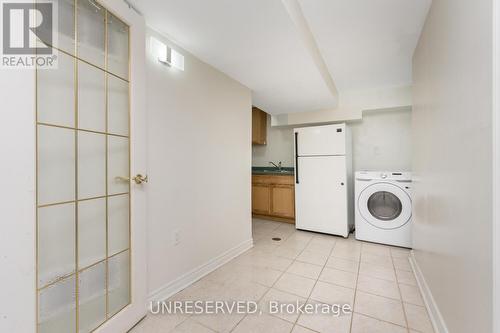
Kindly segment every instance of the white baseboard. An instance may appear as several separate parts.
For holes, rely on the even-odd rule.
[[[171,282],[170,282],[154,291],[149,296],[149,302],[154,302],[163,301],[192,284],[213,271],[220,267],[249,249],[253,247],[253,239],[249,239],[216,257],[188,272]]]
[[[418,286],[423,297],[425,305],[429,314],[435,333],[449,333],[445,322],[433,297],[432,293],[416,260],[414,255],[414,251],[411,251],[409,258],[410,264],[417,281]]]

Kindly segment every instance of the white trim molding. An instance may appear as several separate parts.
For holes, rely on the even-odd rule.
[[[409,257],[409,261],[417,281],[418,286],[422,295],[424,302],[435,332],[438,333],[450,333],[436,303],[434,299],[431,291],[417,262],[415,258],[414,251],[412,251]]]
[[[154,291],[149,295],[149,302],[160,302],[165,300],[180,291],[184,289],[233,259],[253,247],[253,239],[249,239],[238,245],[230,249],[218,256],[188,272],[176,279],[168,283]]]

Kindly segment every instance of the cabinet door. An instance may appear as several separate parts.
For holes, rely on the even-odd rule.
[[[255,110],[255,108],[252,108],[252,144],[258,144],[258,139],[260,135],[260,117],[258,111]]]
[[[267,129],[267,114],[263,111],[253,106],[252,111],[252,143],[259,145],[266,145]]]
[[[274,185],[271,190],[271,214],[277,216],[287,218],[294,218],[294,213],[295,209],[294,204],[294,187],[287,185]]]
[[[270,194],[271,190],[269,185],[265,184],[252,184],[252,212],[256,214],[262,214],[266,215],[270,214]]]

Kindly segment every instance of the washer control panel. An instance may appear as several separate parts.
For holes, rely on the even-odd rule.
[[[358,180],[370,181],[371,180],[383,180],[392,181],[407,182],[411,182],[412,179],[411,172],[400,172],[378,171],[359,171],[355,173],[355,178]]]

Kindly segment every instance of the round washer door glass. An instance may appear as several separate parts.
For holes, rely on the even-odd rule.
[[[401,214],[402,210],[402,204],[400,199],[391,192],[384,191],[380,191],[372,194],[368,199],[367,204],[369,212],[376,218],[383,221],[390,221],[395,219]]]
[[[375,183],[365,188],[359,195],[357,202],[357,207],[364,221],[380,229],[393,229],[401,227],[411,220],[411,200],[408,193],[400,187],[392,183],[384,182],[382,183]]]

